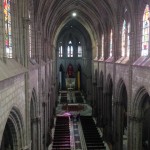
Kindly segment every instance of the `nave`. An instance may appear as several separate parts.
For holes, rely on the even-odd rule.
[[[93,116],[80,116],[80,118],[79,120],[75,117],[72,118],[69,113],[67,113],[61,116],[56,116],[55,124],[53,130],[53,141],[49,147],[49,150],[91,150],[109,150],[109,148],[107,144],[103,141],[101,132],[100,131],[96,126],[95,122],[92,117]]]
[[[59,95],[57,108],[56,109],[56,115],[54,123],[54,126],[52,130],[52,138],[53,140],[50,146],[49,145],[49,150],[56,150],[60,149],[65,150],[109,150],[109,148],[107,144],[103,141],[102,137],[102,133],[98,127],[96,125],[96,121],[92,116],[92,110],[91,106],[85,103],[86,101],[83,94],[81,92],[77,91],[71,91],[71,98],[70,95],[70,90],[69,92],[63,91],[64,92],[61,91]],[[71,103],[70,99],[74,99]]]

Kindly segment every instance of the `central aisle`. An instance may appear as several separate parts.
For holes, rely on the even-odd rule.
[[[48,149],[49,150],[88,150],[86,146],[87,142],[86,144],[82,126],[80,119],[78,121],[74,115],[74,118],[73,118],[69,116],[64,116],[69,118],[69,122],[68,124],[70,132],[69,135],[70,133],[70,138],[69,142],[63,139],[67,138],[66,137],[66,134],[64,138],[61,138],[65,143],[66,148],[65,149],[63,144],[62,148],[59,144],[59,148],[54,148],[53,145],[53,141],[51,144]],[[96,146],[96,148],[92,148],[91,150],[109,150],[108,145],[104,142],[103,142],[100,144],[105,143],[103,144],[104,148],[99,148]],[[56,138],[54,132],[55,134],[56,125],[57,127],[62,125],[61,124],[61,123],[58,125],[59,124],[55,125],[57,124],[54,125],[53,134],[53,139],[56,139],[59,137]],[[100,137],[101,135],[100,130],[98,130]],[[60,138],[58,142],[55,141],[55,143],[59,143],[60,142]],[[68,144],[70,145],[69,148],[68,149]],[[68,125],[63,126],[65,127]],[[89,126],[90,128],[90,125],[86,125]],[[63,115],[62,118],[64,117]],[[62,140],[61,143],[62,145]],[[93,142],[96,143],[98,142]],[[95,145],[91,145],[94,146],[95,146]],[[67,115],[66,113],[65,115]],[[61,117],[60,115],[59,117]],[[92,138],[94,138],[93,136]],[[57,117],[56,118],[57,120]],[[65,129],[66,131],[66,128]],[[62,135],[62,132],[61,133]],[[69,143],[70,141],[70,144]],[[56,147],[56,144],[55,145]]]
[[[102,135],[100,129],[97,128],[94,121],[92,117],[92,107],[84,102],[86,101],[84,97],[81,92],[77,91],[69,91],[69,93],[65,91],[61,91],[59,95],[58,104],[56,108],[56,117],[54,122],[54,127],[52,130],[52,135],[53,141],[49,147],[48,150],[109,150],[107,144],[102,141]],[[91,127],[88,131],[92,130],[91,131],[91,133],[96,131],[100,138],[99,143],[95,138],[94,142],[93,139],[89,141],[89,138],[91,138],[91,134],[87,136],[87,131],[85,133],[85,126],[82,120],[82,125],[80,118],[85,118],[83,117],[91,118],[91,123],[85,125]],[[95,125],[91,126],[89,126],[93,123]],[[94,139],[95,134],[95,132],[92,136],[93,136]],[[92,127],[96,128],[93,131]],[[66,121],[62,121],[68,119],[67,123]],[[57,120],[62,120],[61,122]],[[85,139],[85,135],[86,137],[86,142]],[[83,130],[84,128],[84,132],[83,134]],[[90,143],[90,148],[89,146]],[[86,147],[88,146],[89,148]]]

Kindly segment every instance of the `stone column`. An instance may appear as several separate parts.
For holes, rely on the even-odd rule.
[[[128,133],[128,150],[142,150],[142,122],[143,124],[142,120],[144,119],[140,118],[139,118],[135,116],[128,116],[129,120],[128,131],[131,131],[129,132]]]
[[[114,113],[113,118],[114,116],[113,127],[113,141],[114,145],[113,146],[113,150],[122,150],[123,148],[123,123],[122,116],[123,118],[122,113],[122,102],[118,101],[115,101],[114,104]]]
[[[107,113],[107,92],[105,91],[103,91],[103,127],[105,127],[106,126],[107,118],[106,119]]]
[[[112,94],[108,93],[103,94],[105,95],[104,98],[105,96],[104,102],[105,100],[105,111],[104,126],[104,136],[106,141],[111,142],[112,142],[112,101],[111,97],[112,99]]]
[[[93,99],[91,103],[92,103],[92,113],[94,117],[96,114],[96,82],[93,82]]]
[[[100,126],[100,120],[101,110],[100,97],[100,86],[97,86],[97,108],[98,106],[97,110],[98,108],[97,116],[98,114],[97,119],[97,126]]]
[[[100,94],[100,127],[102,127],[103,121],[103,87],[100,87],[99,93],[100,91],[99,96]]]
[[[46,118],[47,120],[46,115],[46,103],[44,100],[42,103],[42,107],[43,113],[42,111],[43,115],[43,120],[42,118],[43,122],[43,127],[42,140],[43,146],[43,150],[46,150]]]
[[[41,124],[40,126],[41,122],[41,118],[39,117],[35,117],[37,118],[33,118],[31,121],[31,125],[32,131],[34,133],[31,133],[33,137],[32,138],[34,139],[31,139],[35,141],[31,141],[31,143],[32,147],[31,145],[32,150],[41,150],[40,147],[41,136],[40,135],[41,133],[40,128]]]

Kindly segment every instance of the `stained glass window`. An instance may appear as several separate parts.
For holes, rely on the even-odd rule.
[[[143,24],[142,39],[142,51],[141,55],[143,56],[147,56],[148,55],[149,41],[149,35],[150,21],[149,22],[150,14],[150,10],[149,5],[146,5],[146,6],[143,16]]]
[[[73,42],[69,41],[67,49],[67,57],[73,57],[73,48],[72,43]]]
[[[11,30],[12,32],[11,25],[11,10],[10,8],[11,0],[5,0],[3,1],[4,9],[5,23],[5,45],[6,53],[6,57],[11,58],[12,58],[12,34]]]
[[[101,48],[102,48],[101,51],[101,57],[104,57],[104,35],[102,35],[102,38],[101,45],[102,43]]]
[[[109,56],[112,57],[112,31],[111,29],[110,38],[110,52]]]

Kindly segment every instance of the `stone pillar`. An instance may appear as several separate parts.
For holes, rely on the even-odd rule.
[[[31,133],[33,137],[32,136],[32,140],[33,140],[35,141],[31,141],[31,146],[32,144],[31,149],[34,150],[42,150],[40,148],[41,138],[40,134],[41,134],[40,128],[41,124],[41,118],[40,117],[36,117],[36,118],[31,119],[31,123],[32,133]]]
[[[103,91],[103,127],[105,127],[107,123],[107,117],[106,119],[107,115],[107,92],[105,91]]]
[[[103,87],[100,87],[99,93],[100,99],[100,127],[102,127],[103,121]]]
[[[122,109],[122,102],[119,101],[115,101],[114,104],[114,113],[113,118],[114,116],[113,127],[113,141],[114,145],[113,146],[113,150],[119,150],[123,149],[123,122],[122,118],[123,120]]]
[[[100,120],[101,112],[101,108],[100,99],[101,101],[100,96],[100,86],[97,86],[97,108],[98,106],[97,110],[98,108],[97,116],[98,114],[97,119],[97,126],[100,126]]]
[[[105,108],[104,123],[104,136],[105,140],[111,143],[112,143],[112,94],[108,93],[106,93],[104,94],[105,100],[104,98],[105,104]]]
[[[95,118],[96,112],[96,82],[93,82],[93,100],[91,101],[92,109],[92,113]]]
[[[129,119],[128,130],[128,150],[142,150],[142,122],[143,124],[142,120],[144,119],[133,116],[129,116],[128,119]]]

